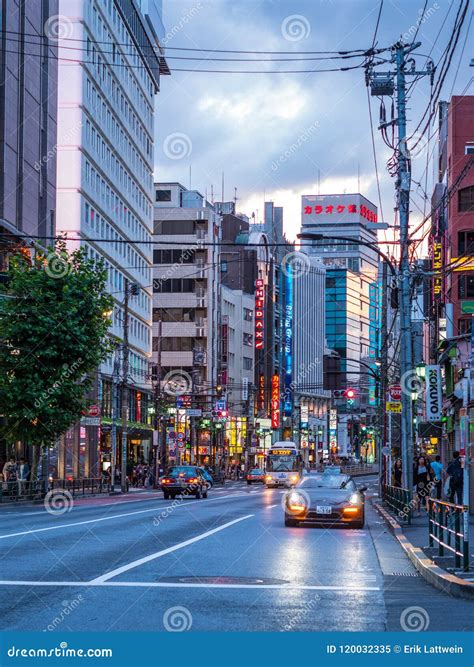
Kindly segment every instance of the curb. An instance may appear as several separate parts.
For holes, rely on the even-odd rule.
[[[408,557],[416,569],[426,581],[438,589],[455,597],[460,597],[470,599],[474,599],[474,584],[467,582],[460,578],[445,571],[428,558],[420,547],[414,547],[404,534],[401,527],[395,519],[382,507],[380,503],[372,500],[372,505],[384,520]]]

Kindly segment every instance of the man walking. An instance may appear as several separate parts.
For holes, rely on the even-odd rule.
[[[463,469],[461,463],[459,451],[453,451],[453,459],[449,464],[447,468],[447,473],[450,477],[450,481],[449,490],[450,488],[449,500],[452,504],[456,501],[458,505],[462,505],[463,499]]]
[[[18,477],[19,495],[26,495],[27,485],[28,480],[30,472],[30,469],[28,464],[24,458],[21,458],[18,468]]]
[[[431,468],[434,474],[434,483],[435,487],[434,490],[436,492],[431,495],[434,497],[438,500],[441,500],[442,484],[442,479],[443,465],[441,462],[441,458],[438,454],[434,460],[431,464]]]

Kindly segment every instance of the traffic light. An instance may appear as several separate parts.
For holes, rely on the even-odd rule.
[[[354,388],[344,388],[346,389],[334,390],[333,391],[333,398],[345,398],[349,400],[353,400],[356,396],[357,392]]]
[[[222,395],[223,388],[221,384],[217,384],[216,389],[217,397],[221,397]]]

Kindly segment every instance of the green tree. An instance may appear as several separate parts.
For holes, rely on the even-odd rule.
[[[113,305],[113,298],[105,292],[107,275],[103,265],[88,259],[83,248],[69,252],[61,241],[54,252],[37,254],[31,259],[21,252],[11,257],[9,264],[8,281],[0,292],[0,415],[6,416],[7,424],[0,427],[0,437],[11,443],[19,440],[34,448],[33,467],[34,472],[41,448],[53,444],[81,415],[86,407],[86,395],[92,385],[95,371],[112,349],[107,332],[110,325],[109,315]]]

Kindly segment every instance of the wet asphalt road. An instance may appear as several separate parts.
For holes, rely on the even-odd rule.
[[[403,629],[403,618],[418,622],[427,630],[470,630],[473,604],[437,591],[419,576],[367,501],[365,529],[284,528],[282,505],[283,491],[236,483],[210,490],[209,499],[165,501],[160,493],[124,498],[82,500],[62,515],[48,513],[44,508],[0,506],[0,628],[12,630],[94,631],[159,630],[184,628],[200,631],[377,631]],[[363,481],[369,484],[369,496],[377,491],[374,477]]]

